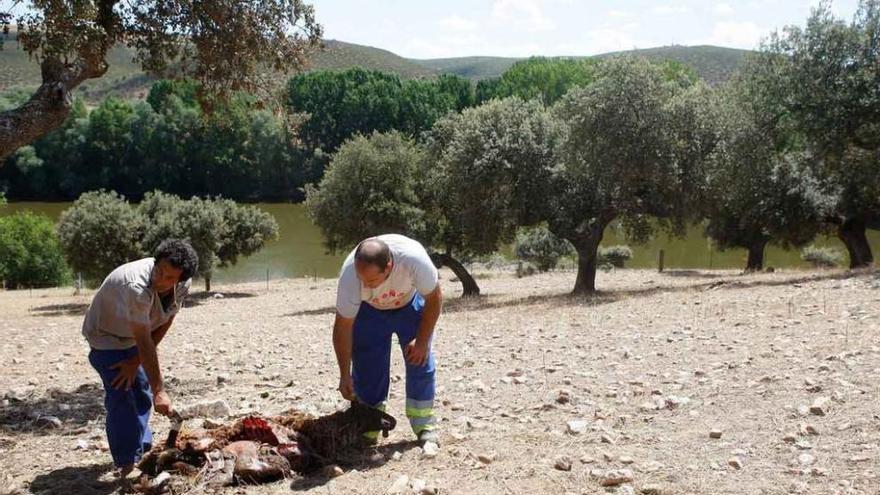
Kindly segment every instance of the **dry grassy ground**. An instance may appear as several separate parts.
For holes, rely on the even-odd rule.
[[[567,296],[575,274],[563,272],[518,279],[507,273],[493,272],[480,279],[485,297],[469,302],[456,299],[459,285],[444,281],[447,303],[437,329],[438,398],[442,446],[439,456],[427,460],[413,443],[403,413],[403,368],[399,354],[394,354],[390,410],[402,423],[380,446],[343,458],[344,476],[283,481],[268,486],[224,488],[221,493],[386,493],[404,475],[424,482],[440,493],[509,493],[878,494],[880,490],[880,285],[876,273],[790,272],[742,276],[732,272],[655,272],[622,270],[598,275],[603,294],[587,300]],[[293,407],[322,414],[344,406],[336,391],[337,373],[330,337],[335,289],[334,280],[288,280],[218,287],[224,298],[198,298],[181,313],[159,353],[176,404],[225,398],[235,413],[258,410],[269,414]],[[0,407],[0,492],[101,494],[112,493],[98,377],[88,364],[79,329],[89,295],[71,296],[71,288],[29,292],[0,292],[0,398],[6,397]],[[612,488],[601,487],[601,475],[612,469],[631,469],[634,481]],[[168,420],[153,418],[154,431],[164,439]],[[53,426],[40,415],[57,416],[61,425]],[[720,430],[720,438],[709,438],[712,429]]]

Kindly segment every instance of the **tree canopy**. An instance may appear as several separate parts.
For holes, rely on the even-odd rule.
[[[290,72],[303,66],[308,49],[321,41],[322,27],[316,22],[314,8],[300,0],[276,0],[191,2],[179,0],[156,0],[133,2],[121,2],[117,0],[94,0],[71,2],[51,0],[32,0],[25,3],[26,13],[17,18],[18,39],[22,47],[40,62],[43,82],[29,100],[17,108],[0,112],[0,160],[61,125],[71,111],[71,91],[84,81],[104,75],[108,68],[107,53],[116,43],[125,43],[135,50],[137,60],[147,72],[166,77],[190,77],[198,81],[208,95],[224,96],[240,90],[252,91],[266,86],[276,72]],[[0,21],[4,30],[8,29],[12,17],[6,14]]]

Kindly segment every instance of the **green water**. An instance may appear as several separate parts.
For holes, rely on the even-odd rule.
[[[322,237],[319,230],[307,219],[303,205],[286,203],[263,203],[256,205],[275,216],[281,230],[279,239],[270,243],[260,252],[239,262],[236,266],[219,270],[215,277],[216,282],[232,282],[265,280],[268,274],[271,279],[309,276],[336,277],[344,255],[327,255],[322,245]],[[696,226],[691,228],[684,239],[670,238],[665,234],[659,234],[646,245],[630,245],[633,250],[633,258],[627,266],[637,268],[652,268],[657,266],[658,251],[662,248],[665,252],[665,263],[667,267],[696,269],[715,268],[744,268],[747,254],[745,250],[717,251],[701,233],[701,228]],[[55,220],[71,203],[49,203],[26,202],[9,204],[0,210],[0,215],[25,209],[44,214]],[[806,266],[801,260],[799,251],[788,251],[772,246],[765,251],[765,265],[779,268]],[[616,229],[610,227],[605,233],[603,245],[628,244]],[[835,238],[820,238],[815,245],[832,247],[846,254],[843,244]],[[875,254],[880,253],[880,231],[869,231],[868,236]]]

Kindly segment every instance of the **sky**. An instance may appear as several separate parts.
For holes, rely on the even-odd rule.
[[[326,38],[383,48],[408,58],[434,58],[479,55],[518,57],[537,55],[591,55],[614,51],[670,45],[712,45],[748,49],[756,48],[764,36],[787,25],[803,25],[818,0],[677,0],[661,1],[623,0],[608,2],[585,0],[385,0],[374,2],[359,0],[314,0],[318,21],[323,24]],[[831,7],[837,15],[849,21],[857,10],[858,0],[834,0]]]

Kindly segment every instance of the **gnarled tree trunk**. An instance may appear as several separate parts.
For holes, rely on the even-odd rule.
[[[118,22],[112,8],[117,0],[103,0],[98,3],[96,23],[104,29],[104,37],[94,39],[78,49],[77,55],[72,62],[65,62],[54,55],[41,60],[41,84],[31,98],[18,108],[0,112],[0,166],[15,150],[36,140],[61,126],[70,113],[72,106],[72,91],[85,80],[103,76],[108,68],[105,56],[115,37]]]
[[[849,256],[851,269],[866,267],[873,265],[873,257],[871,249],[866,236],[866,222],[861,218],[847,218],[839,225],[837,234],[839,238],[846,246]]]
[[[764,254],[767,241],[761,240],[756,242],[748,247],[748,252],[747,265],[745,269],[746,272],[751,272],[760,271],[763,269],[764,259]]]
[[[475,280],[465,267],[461,263],[448,253],[431,253],[431,258],[435,265],[438,269],[446,266],[450,268],[462,284],[463,290],[462,297],[468,297],[479,296],[480,289]]]

